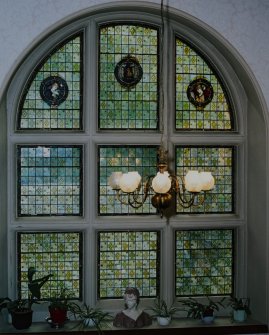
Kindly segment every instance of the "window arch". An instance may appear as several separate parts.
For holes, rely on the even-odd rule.
[[[113,127],[106,129],[102,129],[100,120],[96,117],[98,102],[96,97],[93,102],[89,100],[89,96],[93,99],[93,93],[88,94],[85,82],[89,84],[91,92],[98,92],[97,87],[98,81],[91,81],[89,74],[96,71],[93,77],[97,78],[97,69],[93,70],[90,66],[95,62],[92,60],[88,61],[88,57],[94,59],[93,55],[97,52],[97,48],[91,53],[84,52],[84,58],[85,66],[83,74],[84,81],[83,88],[83,100],[84,105],[82,109],[84,114],[82,118],[85,122],[85,127],[73,129],[68,127],[68,131],[72,130],[71,136],[67,136],[62,132],[56,133],[57,128],[53,128],[53,134],[48,126],[41,135],[36,130],[32,132],[27,129],[27,141],[21,128],[19,134],[14,132],[11,142],[14,147],[22,148],[26,143],[34,148],[38,139],[38,146],[43,146],[45,149],[51,146],[56,146],[60,149],[67,145],[71,145],[80,147],[83,154],[81,165],[84,171],[83,176],[91,175],[82,180],[82,189],[86,193],[81,193],[81,197],[84,201],[84,208],[80,213],[79,218],[69,217],[66,225],[60,216],[56,218],[43,216],[42,221],[35,217],[27,218],[23,221],[18,217],[11,217],[9,222],[11,226],[20,222],[24,225],[25,235],[29,231],[41,230],[49,234],[56,227],[58,231],[64,231],[68,233],[74,233],[74,223],[81,234],[79,239],[83,240],[83,252],[89,250],[89,255],[85,256],[83,265],[80,263],[75,266],[79,266],[81,278],[81,285],[90,278],[94,279],[91,288],[86,288],[83,293],[83,299],[94,302],[103,294],[99,292],[108,292],[109,287],[113,286],[115,292],[117,297],[121,297],[120,290],[116,291],[117,285],[117,280],[109,281],[109,269],[118,266],[122,269],[126,267],[125,261],[116,262],[116,257],[122,257],[124,245],[130,255],[133,242],[126,243],[122,236],[129,241],[131,241],[132,234],[136,236],[135,245],[140,245],[140,239],[145,235],[145,244],[150,244],[150,240],[148,236],[155,236],[155,240],[153,244],[153,250],[149,249],[148,256],[142,258],[146,266],[142,269],[143,275],[153,272],[157,280],[154,285],[145,283],[146,276],[141,280],[139,273],[134,276],[132,283],[137,286],[141,285],[139,290],[147,292],[152,290],[152,295],[145,293],[144,297],[153,297],[159,293],[171,301],[176,295],[176,285],[184,281],[184,277],[177,277],[175,274],[176,270],[170,260],[168,265],[164,264],[166,260],[172,259],[178,261],[179,257],[174,243],[168,249],[169,241],[176,237],[193,230],[195,233],[202,236],[206,232],[211,236],[217,235],[219,231],[227,230],[227,235],[230,239],[228,244],[234,240],[233,234],[240,234],[236,230],[239,198],[241,187],[232,189],[233,175],[231,171],[235,164],[234,176],[237,172],[243,170],[240,166],[238,156],[243,155],[241,147],[244,141],[234,129],[234,123],[231,122],[230,130],[232,130],[229,135],[225,130],[225,136],[220,133],[220,128],[211,127],[219,132],[218,137],[208,131],[206,134],[199,132],[201,129],[196,133],[192,131],[184,134],[175,123],[171,118],[168,111],[160,111],[160,119],[149,132],[140,131],[142,127],[138,126],[138,130],[133,129],[127,132],[114,131]],[[165,228],[166,223],[155,215],[147,216],[148,212],[142,212],[142,219],[138,218],[137,211],[134,216],[129,215],[121,217],[122,208],[118,211],[112,212],[108,210],[113,203],[112,196],[109,204],[105,210],[104,217],[95,214],[102,211],[100,208],[105,205],[100,200],[103,191],[101,185],[95,181],[98,175],[100,181],[103,177],[100,163],[103,158],[100,153],[106,148],[114,148],[124,150],[123,143],[131,147],[137,146],[139,149],[145,145],[157,148],[162,137],[158,128],[159,122],[163,127],[163,136],[169,138],[168,143],[169,152],[177,152],[180,156],[180,148],[194,148],[197,152],[197,148],[201,147],[201,141],[203,148],[214,148],[218,152],[218,147],[225,148],[229,147],[231,152],[237,151],[236,155],[229,155],[229,166],[219,167],[223,170],[230,170],[227,179],[230,179],[229,183],[223,181],[223,185],[227,185],[230,195],[235,197],[235,202],[231,201],[227,212],[232,215],[230,219],[230,225],[228,230],[225,222],[224,215],[222,210],[212,211],[218,216],[209,218],[208,211],[204,209],[198,214],[193,217],[187,216],[182,216],[179,209],[177,215],[173,215],[171,221],[169,228]],[[83,23],[81,22],[72,24],[73,33],[81,32],[81,25],[85,28],[84,32],[85,50],[89,50],[89,43],[94,39],[86,28],[95,24],[95,30],[98,32],[103,23],[107,24],[105,19],[102,23],[100,18],[95,22],[95,18],[89,17],[87,22],[84,18]],[[171,88],[172,84],[168,82],[169,74],[164,74],[167,85],[167,90],[163,102],[165,106],[175,106],[175,110],[173,114],[176,118],[176,101],[173,96]],[[121,246],[120,255],[115,254],[109,265],[106,256],[101,256],[100,250],[107,242],[114,251],[116,244]],[[145,14],[141,23],[147,23],[161,29],[161,20],[157,15],[153,19]],[[165,27],[165,29],[173,31],[172,37],[175,39],[180,28],[172,19],[171,27]],[[172,66],[172,54],[167,59],[163,59],[164,67],[173,73]],[[233,294],[233,282],[236,278],[230,277],[227,286],[230,286],[230,290],[224,292],[226,294]],[[198,121],[201,106],[193,106],[196,116],[192,119]],[[164,293],[164,286],[167,282],[172,283],[171,293]],[[107,276],[106,283],[101,282],[102,287],[96,284],[101,275]],[[161,259],[160,274],[156,277],[156,270],[159,258]],[[115,15],[114,24],[122,21],[122,16]],[[229,272],[234,273],[231,259],[228,262]],[[165,41],[166,45],[174,45],[174,41],[170,38]],[[99,257],[100,268],[94,264],[95,256]],[[133,23],[126,13],[125,25]],[[155,255],[153,259],[153,267],[150,266],[151,261],[150,254],[152,250]],[[185,168],[180,165],[171,165],[173,170]],[[221,74],[227,80],[226,85],[230,80],[227,73]],[[212,52],[208,54],[208,58],[216,61]],[[169,270],[169,273],[173,273],[173,277],[169,277],[165,270],[166,266]],[[111,297],[110,293],[105,293],[102,297],[107,298]],[[107,271],[101,271],[101,266],[105,267],[108,263]],[[88,266],[94,267],[93,273],[90,273]],[[225,179],[225,175],[223,172],[220,176],[221,180]],[[99,191],[99,202],[98,204],[95,200]],[[109,193],[106,183],[105,195]],[[15,188],[10,187],[10,193],[14,192]],[[204,270],[200,267],[197,267],[197,272]],[[15,167],[16,163],[14,159],[11,166]],[[197,290],[194,295],[200,294],[201,290]],[[174,73],[174,83],[177,79],[176,73]],[[98,247],[96,249],[92,247],[96,242]],[[237,273],[243,270],[238,267],[236,271]],[[214,292],[214,294],[223,294],[221,291]],[[97,96],[100,98],[102,91],[100,90]],[[13,104],[13,114],[17,104]],[[100,237],[107,238],[109,242],[101,239]],[[198,155],[196,157],[197,162],[201,160]],[[156,229],[156,221],[158,225],[157,233],[155,235]],[[212,207],[213,200],[207,206]],[[234,105],[237,106],[241,104],[237,101]],[[218,93],[223,95],[226,99],[226,93]],[[31,71],[30,65],[28,65],[29,74]],[[103,305],[107,305],[111,302],[107,301]],[[234,249],[238,248],[238,245],[234,245]],[[190,270],[187,266],[186,274]],[[190,293],[194,289],[186,290]],[[111,153],[108,152],[108,161]],[[64,159],[69,159],[69,156],[65,156]],[[50,72],[49,77],[54,76]],[[214,104],[220,104],[219,100]],[[136,262],[141,258],[135,258]],[[175,251],[176,257],[172,256]],[[55,34],[55,38],[57,41],[57,34]],[[88,209],[86,203],[90,204]],[[231,104],[227,103],[230,109]],[[40,92],[40,87],[36,90]],[[214,285],[218,288],[218,283]],[[180,243],[179,238],[176,242]],[[155,292],[152,288],[156,287]],[[20,169],[18,176],[22,171]],[[223,114],[228,111],[224,110]],[[161,57],[165,57],[160,53]],[[234,162],[230,161],[234,158]],[[124,210],[129,214],[128,210]],[[203,294],[209,292],[201,292]],[[144,126],[147,131],[147,126]],[[94,187],[89,186],[94,184]],[[208,225],[207,219],[210,223]],[[220,202],[226,203],[221,200]],[[193,260],[195,262],[195,256]]]

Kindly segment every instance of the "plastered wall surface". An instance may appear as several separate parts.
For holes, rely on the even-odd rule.
[[[269,0],[164,0],[164,4],[182,11],[202,21],[214,29],[226,39],[239,53],[249,66],[260,86],[265,97],[268,107],[269,105],[269,60]],[[4,86],[16,64],[22,55],[26,53],[31,43],[47,30],[59,21],[76,12],[95,6],[113,2],[120,4],[123,0],[116,0],[112,1],[104,0],[0,0],[0,43],[1,47],[0,58],[0,89],[3,90]],[[154,3],[160,5],[161,0],[148,0],[149,3]],[[133,0],[126,0],[123,2],[128,2],[133,3]],[[142,1],[136,0],[136,4]]]

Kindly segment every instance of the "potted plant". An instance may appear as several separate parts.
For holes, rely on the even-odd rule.
[[[158,324],[162,326],[166,326],[170,324],[173,315],[178,309],[177,307],[169,306],[167,304],[164,299],[158,298],[154,300],[154,306],[150,309],[154,312],[153,317],[156,317],[157,319]]]
[[[22,299],[12,300],[7,297],[0,299],[0,310],[7,308],[11,316],[12,320],[12,325],[17,329],[26,329],[30,327],[32,323],[32,313],[33,315],[32,307],[33,303],[38,303],[41,297],[41,289],[43,285],[47,282],[52,275],[50,274],[41,278],[33,279],[34,274],[36,273],[36,269],[33,267],[28,268],[28,287],[29,291],[27,299]]]
[[[49,299],[49,304],[48,308],[50,316],[46,319],[48,323],[50,323],[53,328],[59,328],[63,327],[64,324],[68,318],[67,317],[67,313],[69,309],[70,292],[65,288],[61,288],[59,296],[56,296]]]
[[[213,322],[214,320],[214,311],[219,311],[219,306],[224,307],[223,302],[226,299],[224,298],[219,301],[213,301],[211,298],[207,297],[207,302],[203,303],[193,298],[189,298],[185,300],[180,300],[181,304],[186,307],[187,307],[187,317],[191,317],[195,319],[196,319],[200,318],[204,323],[209,324]]]
[[[102,327],[107,326],[108,322],[112,320],[112,316],[107,312],[102,311],[100,308],[93,308],[86,304],[80,305],[74,302],[70,304],[70,311],[73,316],[77,319],[79,320],[78,326],[83,329],[90,327],[88,328],[96,327],[99,333],[103,332],[102,331]]]
[[[246,320],[247,316],[251,314],[250,307],[250,299],[248,298],[240,298],[232,297],[230,300],[230,306],[232,307],[233,311],[233,320],[239,322],[243,322]]]

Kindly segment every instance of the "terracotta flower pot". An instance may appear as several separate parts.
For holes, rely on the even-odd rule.
[[[67,319],[67,311],[66,309],[54,308],[50,308],[49,306],[50,318],[47,319],[47,321],[57,328],[60,327],[62,327]]]

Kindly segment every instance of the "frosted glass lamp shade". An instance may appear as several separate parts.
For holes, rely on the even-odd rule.
[[[113,172],[110,176],[108,180],[108,182],[109,186],[113,189],[120,189],[119,183],[122,176],[122,172]]]
[[[129,176],[132,176],[130,177],[135,179],[133,180],[136,180],[137,184],[137,188],[138,187],[141,181],[141,177],[140,174],[136,171],[130,171],[132,172],[128,172]]]
[[[212,189],[213,189],[215,182],[214,177],[213,177],[211,172],[201,172],[200,175],[202,186],[202,190],[204,191],[208,191]]]
[[[141,176],[137,173],[139,172],[127,172],[129,173],[124,173],[121,178],[119,184],[120,188],[123,192],[130,193],[135,191],[138,187],[141,180]]]
[[[190,192],[200,192],[202,189],[202,184],[200,174],[198,171],[192,170],[190,171],[188,171],[184,179],[185,188]]]
[[[164,173],[158,172],[157,175],[153,178],[152,183],[152,187],[155,192],[160,194],[164,194],[168,192],[170,190],[171,186],[171,179],[169,178],[169,174],[167,171],[163,172]]]

